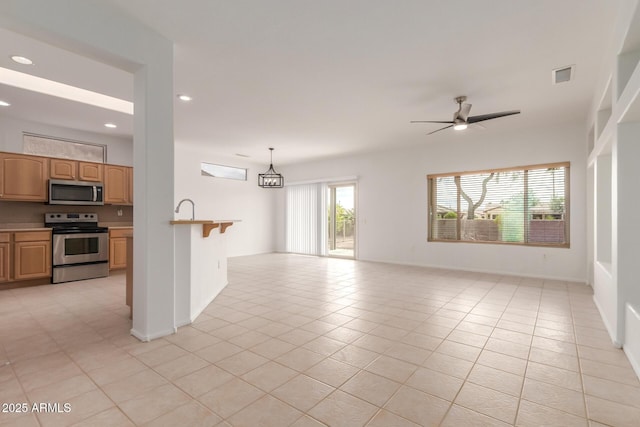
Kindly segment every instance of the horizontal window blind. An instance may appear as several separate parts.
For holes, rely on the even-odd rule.
[[[429,199],[429,241],[456,241],[569,246],[569,217],[568,213],[569,189],[569,162],[484,171],[433,175],[428,175]]]

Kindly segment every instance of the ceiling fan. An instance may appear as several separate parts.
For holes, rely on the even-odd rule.
[[[454,99],[458,106],[458,110],[454,112],[452,121],[411,121],[411,123],[433,123],[450,124],[427,134],[429,135],[445,129],[453,127],[456,130],[462,130],[466,129],[468,125],[484,121],[498,118],[512,115],[519,114],[520,110],[507,111],[481,115],[473,116],[468,116],[472,105],[464,102],[467,100],[466,96],[459,96]]]

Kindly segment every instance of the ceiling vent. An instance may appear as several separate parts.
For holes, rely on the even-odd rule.
[[[552,80],[553,84],[557,84],[571,81],[573,78],[575,70],[575,65],[563,67],[552,70]]]

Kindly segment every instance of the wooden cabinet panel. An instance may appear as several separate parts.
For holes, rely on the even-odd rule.
[[[10,260],[9,256],[10,252],[10,243],[6,242],[2,242],[0,245],[0,283],[6,282],[10,280],[9,270]]]
[[[123,238],[131,234],[134,228],[130,227],[126,227],[124,228],[110,228],[109,231],[109,238]]]
[[[113,270],[114,269],[122,269],[127,267],[126,250],[126,238],[110,238],[109,243],[110,248],[109,261],[109,268]]]
[[[104,186],[104,200],[105,204],[127,204],[128,200],[128,192],[127,167],[111,165],[105,165],[104,168],[105,179]]]
[[[127,167],[128,183],[128,203],[129,205],[133,205],[133,168],[129,167],[128,169]]]
[[[103,165],[98,163],[84,162],[78,162],[78,179],[82,181],[103,182]]]
[[[14,242],[14,280],[20,280],[33,279],[51,276],[51,241],[29,242]]]
[[[14,232],[14,242],[30,242],[43,241],[47,241],[51,240],[51,231],[46,230],[44,231],[32,231]]]
[[[77,180],[77,162],[72,160],[51,158],[50,161],[50,178],[56,179]]]
[[[103,164],[90,162],[86,162],[64,159],[50,158],[50,178],[55,179],[77,180],[81,181],[102,182],[103,178]]]
[[[131,234],[133,230],[131,226],[124,228],[109,229],[109,266],[110,270],[119,269],[127,268],[127,248],[125,236]]]
[[[51,230],[33,231],[0,232],[0,283],[5,282],[10,282],[33,279],[45,279],[51,277],[52,269],[52,255]]]
[[[0,199],[7,200],[30,201],[47,201],[47,180],[49,176],[49,159],[44,157],[30,156],[11,153],[0,153]]]

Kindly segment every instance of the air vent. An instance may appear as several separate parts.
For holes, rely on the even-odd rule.
[[[572,66],[568,66],[559,68],[552,71],[552,80],[553,84],[557,84],[571,81],[573,79],[575,66],[571,65]]]

